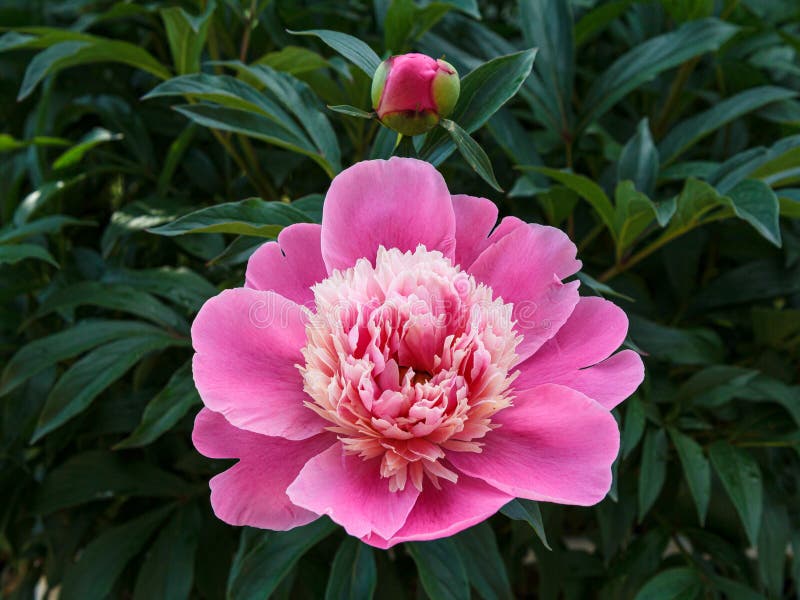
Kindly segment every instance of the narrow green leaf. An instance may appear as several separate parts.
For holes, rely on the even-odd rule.
[[[204,47],[212,15],[216,8],[215,0],[211,0],[206,3],[204,12],[197,16],[191,16],[179,7],[168,7],[160,10],[176,72],[182,74],[199,71],[201,54]]]
[[[34,259],[46,262],[57,268],[60,267],[55,259],[46,249],[41,246],[33,244],[15,244],[13,245],[4,245],[0,246],[0,265],[5,264],[14,264],[26,259]]]
[[[494,532],[488,522],[483,522],[451,537],[459,549],[470,582],[484,600],[509,600],[514,597],[503,560],[500,552]]]
[[[691,21],[682,25],[676,30],[657,36],[635,47],[618,59],[599,77],[594,80],[583,102],[583,112],[579,129],[583,129],[592,122],[597,120],[619,101],[622,97],[667,69],[673,68],[694,57],[717,49],[738,31],[737,26],[715,19],[703,19]]]
[[[657,218],[657,210],[652,201],[644,194],[637,191],[631,180],[621,181],[617,186],[615,193],[614,235],[617,245],[617,256],[620,260],[622,255]]]
[[[268,598],[278,586],[305,552],[318,542],[329,535],[337,526],[325,516],[307,525],[284,532],[273,532],[247,528],[242,533],[240,545],[229,574],[227,595],[229,599],[250,598]]]
[[[191,407],[200,403],[200,398],[195,387],[191,372],[191,363],[187,363],[176,371],[162,390],[150,401],[145,409],[141,422],[129,436],[113,448],[120,449],[145,446],[153,442],[170,429],[188,412]]]
[[[319,38],[326,44],[362,70],[371,80],[381,61],[380,57],[364,42],[357,38],[344,33],[328,30],[315,29],[303,31],[288,31],[294,35],[315,36]]]
[[[703,583],[697,571],[688,567],[675,567],[661,572],[649,580],[637,593],[634,600],[693,600],[702,596],[703,590]]]
[[[545,547],[550,550],[551,548],[547,539],[540,509],[537,502],[525,499],[517,498],[504,506],[501,510],[503,514],[514,520],[523,520],[529,523]]]
[[[108,142],[122,139],[123,135],[113,133],[101,127],[95,127],[82,137],[80,141],[75,145],[58,157],[53,164],[53,169],[65,169],[80,162],[86,153],[93,148],[101,144]]]
[[[199,512],[195,506],[190,504],[178,510],[159,534],[147,555],[138,574],[134,590],[133,600],[152,600],[158,598],[174,600],[183,600],[189,597],[193,584],[195,560],[195,554],[198,544],[201,521]]]
[[[119,499],[127,497],[156,497],[161,498],[178,497],[189,492],[190,488],[182,479],[147,462],[117,453],[101,450],[92,450],[74,454],[64,462],[49,471],[33,497],[31,509],[36,514],[47,515],[57,511],[95,501]]]
[[[325,593],[325,600],[369,600],[373,597],[377,582],[377,572],[373,549],[359,540],[348,536],[341,544],[334,557]]]
[[[797,91],[773,86],[762,86],[748,89],[714,104],[712,108],[696,114],[672,127],[669,132],[659,144],[658,149],[665,165],[674,161],[677,157],[706,136],[723,126],[739,118],[768,104],[797,96]]]
[[[737,216],[746,221],[760,234],[774,245],[780,247],[782,243],[779,221],[779,201],[774,191],[763,181],[749,179],[740,182],[728,193],[733,209]]]
[[[61,361],[72,358],[90,349],[113,340],[145,333],[158,334],[161,330],[142,322],[134,321],[85,320],[66,330],[37,339],[20,348],[14,356],[7,362],[0,378],[0,396],[6,394],[37,374]]]
[[[328,109],[338,113],[344,114],[349,116],[367,119],[375,119],[375,113],[366,111],[349,105],[329,105]]]
[[[160,334],[142,334],[110,342],[93,350],[73,365],[61,377],[51,391],[47,398],[32,439],[35,442],[87,409],[95,398],[148,354],[181,343],[175,338],[160,332]]]
[[[561,183],[574,191],[591,205],[598,214],[611,233],[615,231],[615,223],[614,208],[602,188],[594,182],[585,176],[546,167],[530,167],[530,170],[541,173]]]
[[[253,63],[255,65],[263,64],[279,71],[283,71],[295,75],[310,72],[319,69],[329,67],[331,63],[315,52],[305,47],[288,45],[279,50],[265,54]]]
[[[151,233],[167,236],[202,233],[224,233],[246,235],[269,238],[275,238],[283,228],[294,223],[312,221],[307,215],[285,203],[264,201],[258,198],[252,198],[241,201],[221,204],[201,209],[180,217],[175,221],[150,229]]]
[[[790,536],[792,529],[786,507],[771,496],[767,496],[764,506],[761,524],[758,539],[758,567],[761,583],[766,590],[770,598],[782,598],[786,581],[785,570],[787,560],[786,551],[790,541]]]
[[[648,119],[644,118],[640,121],[636,132],[623,148],[617,164],[617,181],[629,180],[633,182],[637,190],[648,196],[653,194],[659,170],[659,152],[656,148],[649,127]]]
[[[454,111],[449,117],[468,133],[472,133],[485,124],[493,114],[515,95],[530,74],[536,54],[536,49],[532,49],[495,58],[479,66],[462,78],[459,99]],[[448,133],[440,129],[435,129],[427,134],[423,145],[419,152],[419,157],[436,165],[444,161],[456,148]]]
[[[711,493],[711,470],[709,462],[705,456],[701,447],[693,439],[674,429],[670,428],[669,433],[677,452],[691,493],[697,509],[700,525],[704,525]]]
[[[469,582],[463,559],[459,550],[452,539],[444,538],[433,541],[406,543],[406,548],[415,562],[421,583],[423,588],[431,600],[462,600],[469,597]]]
[[[645,435],[640,468],[638,496],[639,504],[639,522],[641,522],[658,498],[663,488],[666,478],[667,452],[667,441],[666,434],[663,429],[649,430]]]
[[[148,540],[173,509],[172,505],[148,513],[126,523],[106,530],[94,540],[82,551],[79,561],[66,572],[60,596],[66,599],[77,598],[84,600],[102,600],[109,596],[116,580],[122,573],[126,566],[142,549]]]
[[[496,180],[489,157],[478,143],[465,131],[454,122],[448,119],[442,119],[440,124],[450,135],[459,151],[470,166],[490,185],[499,192],[503,191]]]
[[[638,396],[634,395],[624,403],[626,408],[621,437],[622,458],[627,458],[637,446],[645,430],[646,421],[644,408],[641,401]]]
[[[716,441],[709,448],[709,454],[712,464],[740,517],[745,530],[752,545],[757,545],[762,515],[763,501],[763,493],[761,473],[758,464],[747,451],[733,446],[725,441]]]

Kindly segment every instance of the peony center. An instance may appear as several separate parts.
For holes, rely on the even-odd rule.
[[[510,371],[516,361],[515,348],[520,339],[514,331],[510,305],[492,297],[492,290],[464,272],[438,251],[429,251],[420,245],[414,252],[380,248],[374,263],[362,258],[350,269],[335,272],[314,287],[315,311],[306,327],[305,365],[300,367],[309,399],[306,405],[332,424],[328,428],[338,436],[345,450],[367,460],[380,460],[380,471],[392,491],[403,489],[409,480],[420,491],[426,478],[438,488],[440,477],[454,482],[458,477],[447,463],[448,452],[481,452],[481,439],[497,426],[491,423],[492,416],[511,404],[510,386],[514,376]]]

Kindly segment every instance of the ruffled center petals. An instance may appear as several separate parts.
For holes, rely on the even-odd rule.
[[[324,203],[321,240],[322,254],[329,273],[350,268],[362,257],[373,264],[379,247],[396,248],[402,251],[413,251],[420,244],[431,250],[439,250],[445,257],[453,259],[455,245],[455,219],[449,192],[441,174],[428,162],[407,158],[393,158],[389,160],[373,160],[360,162],[339,174],[332,182]]]
[[[303,380],[295,365],[303,361],[302,348],[306,342],[307,311],[295,303],[273,292],[265,292],[243,288],[224,291],[204,304],[192,325],[192,340],[194,348],[193,373],[195,384],[206,407],[221,414],[236,427],[265,435],[297,440],[308,438],[324,431],[325,422],[304,406]]]

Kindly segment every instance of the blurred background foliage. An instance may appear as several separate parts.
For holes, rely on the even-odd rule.
[[[469,598],[799,598],[800,584],[800,7],[795,0],[439,0],[309,1],[293,0],[220,0],[119,2],[100,0],[3,0],[0,11],[0,597],[28,599],[56,591],[60,598]],[[515,501],[490,521],[449,539],[377,551],[347,537],[326,519],[285,534],[229,527],[212,517],[206,482],[220,466],[196,454],[188,438],[199,401],[191,380],[189,326],[200,305],[220,289],[242,284],[244,263],[255,247],[293,221],[319,221],[323,195],[332,176],[357,160],[391,155],[396,137],[375,122],[326,110],[326,104],[369,109],[369,76],[380,58],[411,50],[445,57],[465,76],[461,101],[452,118],[484,148],[503,193],[485,183],[492,168],[467,151],[465,161],[442,129],[415,140],[413,152],[439,166],[453,190],[493,198],[503,213],[564,228],[580,246],[582,293],[604,295],[623,305],[632,318],[628,344],[644,353],[648,377],[638,393],[615,411],[623,431],[613,490],[602,504],[588,509]]]

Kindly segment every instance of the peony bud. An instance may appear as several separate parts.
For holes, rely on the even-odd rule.
[[[439,123],[441,118],[446,117],[453,111],[460,92],[460,80],[455,68],[444,60],[438,60],[422,54],[413,53],[391,57],[380,64],[373,78],[371,92],[373,107],[382,123],[388,127],[406,136],[413,136],[427,132]]]

